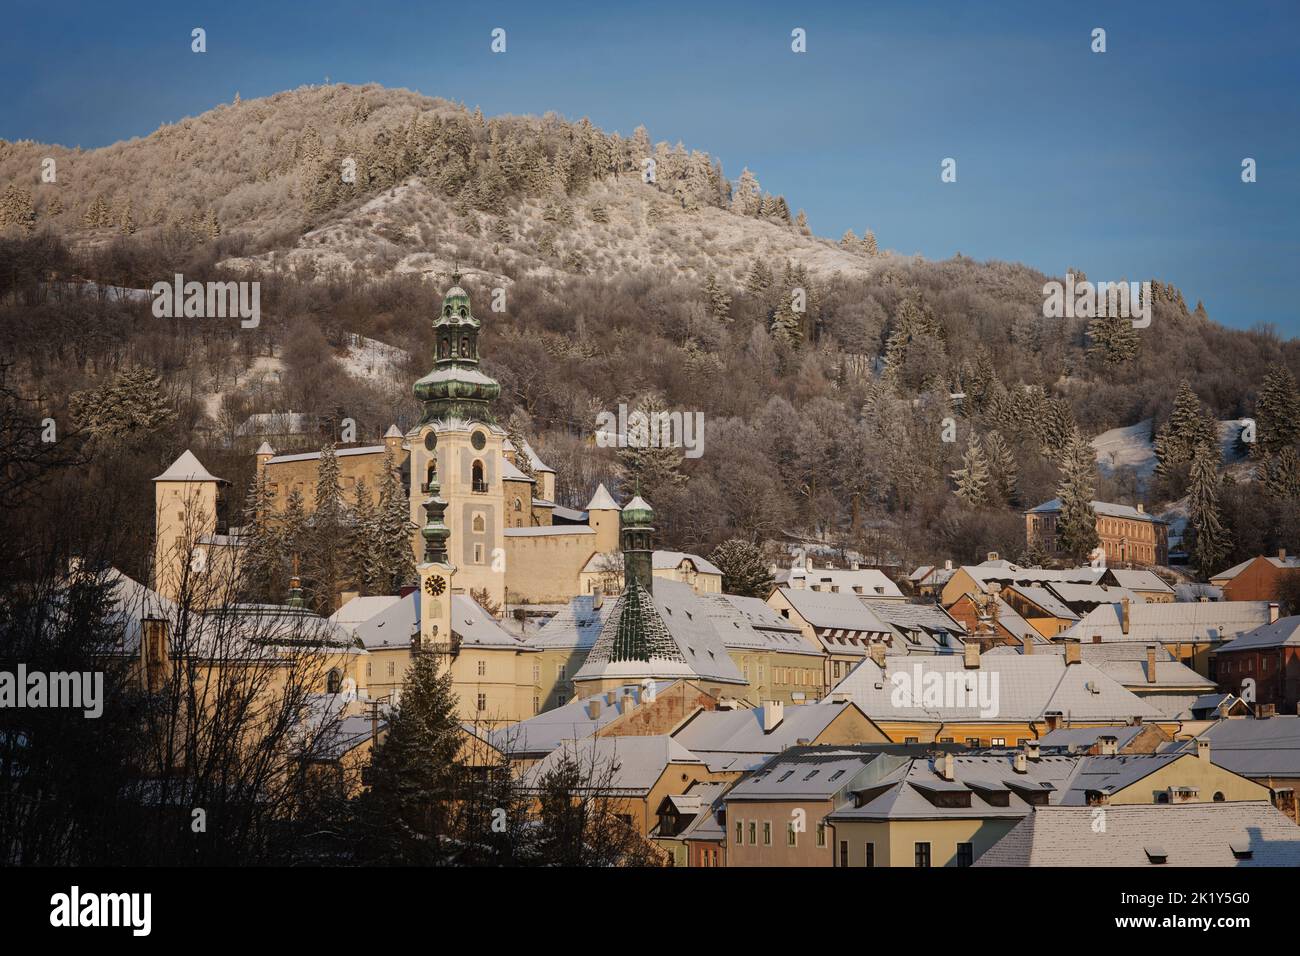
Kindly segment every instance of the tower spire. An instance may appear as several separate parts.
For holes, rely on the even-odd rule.
[[[440,312],[432,324],[435,342],[435,368],[414,384],[414,393],[425,409],[420,424],[456,418],[493,423],[490,403],[500,395],[500,384],[480,370],[478,345],[481,323],[472,313],[469,295],[460,285],[461,275],[457,264],[453,277],[453,284],[444,297]]]

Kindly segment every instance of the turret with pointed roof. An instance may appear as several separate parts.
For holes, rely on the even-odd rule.
[[[459,284],[461,276],[457,272],[453,277],[453,286],[445,295],[440,313],[433,323],[435,338],[435,368],[414,384],[414,394],[423,403],[424,412],[420,424],[455,418],[493,423],[494,419],[489,406],[500,394],[500,384],[477,368],[479,361],[478,340],[481,324],[472,314],[469,295]]]

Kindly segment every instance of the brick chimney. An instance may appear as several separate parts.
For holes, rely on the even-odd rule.
[[[935,772],[942,779],[949,782],[953,781],[955,776],[954,759],[951,752],[946,752],[935,758]]]
[[[1100,755],[1107,756],[1113,756],[1118,754],[1118,744],[1117,737],[1113,735],[1103,735],[1098,738],[1099,751]]]
[[[1065,662],[1067,666],[1081,663],[1081,643],[1076,639],[1064,639],[1062,642],[1064,646],[1064,650]]]
[[[1125,597],[1120,600],[1120,619],[1122,634],[1128,635],[1130,628],[1130,602],[1129,598]]]
[[[1018,751],[1014,754],[1013,763],[1013,769],[1015,773],[1022,774],[1027,773],[1027,759],[1024,751]]]
[[[991,551],[987,553],[987,560],[991,562],[999,560],[999,553],[995,551]]]
[[[1092,638],[1092,644],[1100,644],[1103,642],[1102,635],[1098,634],[1094,634]]]
[[[1024,754],[1028,760],[1036,762],[1041,760],[1041,748],[1040,741],[1033,739],[1025,741],[1024,750]]]
[[[869,650],[871,659],[877,666],[883,670],[885,666],[886,647],[883,642],[878,641],[870,643]]]
[[[951,571],[953,568],[953,564],[952,559],[946,559],[944,562],[944,571]]]
[[[1287,552],[1286,548],[1279,548],[1277,554],[1278,560],[1285,561],[1287,557]]]
[[[588,708],[590,719],[595,720],[600,717],[602,706],[602,700],[598,697],[589,701]]]
[[[1063,715],[1058,711],[1050,711],[1044,714],[1049,732],[1061,728],[1063,722]]]
[[[1268,606],[1268,617],[1269,623],[1275,623],[1279,617],[1279,606],[1278,602],[1270,602]]]
[[[1196,738],[1196,745],[1197,757],[1201,760],[1209,762],[1211,753],[1211,745],[1209,740],[1202,738]]]
[[[1033,654],[1033,649],[1034,643],[1031,635],[1027,634],[1021,635],[1021,650],[1023,656],[1029,656]]]
[[[1155,644],[1148,644],[1146,647],[1146,678],[1148,683],[1156,683],[1156,653],[1157,649]]]
[[[978,644],[973,642],[967,642],[964,646],[964,667],[967,669],[976,669],[980,667],[980,648]]]
[[[636,707],[636,697],[631,693],[625,693],[621,696],[621,713],[626,714],[631,713]]]
[[[780,701],[770,700],[762,703],[762,726],[764,734],[770,733],[783,721],[783,710],[784,704]]]

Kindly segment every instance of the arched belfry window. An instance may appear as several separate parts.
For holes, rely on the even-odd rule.
[[[514,500],[514,511],[519,512],[522,510],[522,503],[520,498],[516,497]]]
[[[472,487],[475,492],[487,492],[487,486],[484,477],[484,472],[482,460],[474,460],[472,467]]]
[[[460,342],[460,353],[461,357],[469,357],[469,336],[462,336]]]
[[[445,336],[440,340],[439,357],[442,358],[447,358],[450,354],[450,346],[449,339]]]
[[[327,692],[331,694],[337,694],[341,692],[342,686],[342,675],[339,669],[335,668],[330,670],[327,679]]]

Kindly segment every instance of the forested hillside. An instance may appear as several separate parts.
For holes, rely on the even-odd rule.
[[[976,558],[988,549],[1021,555],[1024,509],[1059,494],[1064,478],[1106,500],[1212,507],[1222,522],[1221,562],[1297,541],[1296,346],[1270,330],[1232,331],[1216,324],[1188,291],[1153,280],[1151,325],[1043,317],[1043,274],[1021,265],[958,258],[936,263],[888,252],[888,237],[818,238],[783,197],[767,195],[747,171],[733,183],[707,154],[548,116],[495,118],[405,91],[328,86],[224,105],[140,139],[86,152],[29,143],[0,143],[0,320],[5,324],[6,382],[21,410],[81,436],[101,502],[87,521],[113,522],[122,551],[143,554],[152,517],[150,478],[188,446],[241,497],[252,467],[251,446],[237,428],[252,413],[293,410],[327,422],[353,418],[364,441],[418,416],[409,385],[432,365],[430,318],[457,267],[483,321],[484,369],[503,384],[499,410],[558,471],[560,503],[580,507],[600,480],[627,491],[635,479],[659,511],[662,544],[705,552],[730,536],[771,543],[787,533],[815,538],[883,562]],[[188,279],[258,279],[263,322],[246,330],[236,321],[154,318],[147,299],[119,298],[81,280],[144,290],[180,271]],[[705,454],[623,453],[593,447],[595,416],[620,404],[704,412]],[[1098,433],[1150,419],[1160,464],[1152,478],[1121,467],[1097,476],[1079,445]],[[1205,420],[1251,417],[1260,425],[1249,468],[1222,479],[1217,443],[1208,465]],[[379,375],[350,374],[342,360],[358,334],[404,351],[411,358]],[[57,183],[41,182],[43,158],[56,160]],[[504,289],[504,311],[492,312],[493,289]]]

